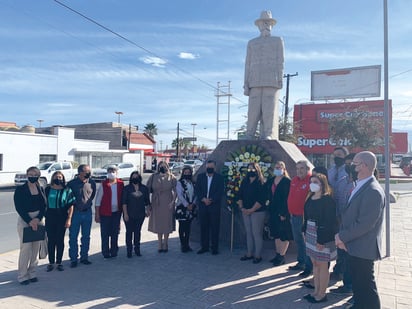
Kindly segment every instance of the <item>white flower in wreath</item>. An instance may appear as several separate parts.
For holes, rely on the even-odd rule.
[[[261,158],[259,157],[261,156],[256,156],[256,161],[259,162]]]
[[[244,155],[244,156],[247,160],[250,156],[250,153],[249,152],[245,152]]]
[[[255,159],[255,157],[256,157],[254,153],[253,153],[249,156],[253,159]]]
[[[262,172],[267,172],[268,168],[265,166],[264,166],[260,169],[262,169]]]
[[[239,154],[239,159],[243,161],[244,157],[244,155],[242,153],[240,156]]]
[[[237,162],[239,162],[239,157],[236,157],[235,160]]]
[[[231,195],[231,190],[228,190],[227,195],[228,196],[230,197]]]
[[[233,171],[231,170],[229,170],[228,173],[228,175],[232,176],[233,175]]]

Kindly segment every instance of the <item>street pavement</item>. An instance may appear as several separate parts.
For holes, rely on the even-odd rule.
[[[349,297],[328,294],[328,302],[320,304],[310,304],[301,297],[311,291],[299,285],[303,279],[298,276],[298,272],[291,272],[286,269],[295,263],[295,247],[291,247],[287,256],[287,264],[273,268],[268,261],[273,257],[273,251],[267,245],[263,254],[263,261],[259,264],[239,260],[245,251],[237,247],[232,253],[227,245],[223,244],[218,256],[208,253],[197,255],[198,243],[190,244],[195,251],[190,253],[181,253],[177,231],[171,235],[168,253],[158,253],[156,235],[148,232],[146,220],[142,230],[142,257],[127,258],[124,243],[124,225],[122,228],[119,243],[121,247],[117,258],[105,260],[100,253],[100,237],[98,228],[92,230],[90,254],[91,265],[79,264],[78,268],[70,269],[67,257],[67,235],[64,259],[65,271],[46,272],[47,259],[40,261],[37,274],[39,281],[24,287],[17,282],[17,271],[18,250],[0,254],[0,308],[166,308],[326,308],[343,308]],[[376,263],[376,273],[382,308],[393,309],[412,308],[412,210],[412,190],[394,193],[398,198],[396,203],[390,204],[391,256]],[[338,287],[341,283],[331,282],[331,287]]]

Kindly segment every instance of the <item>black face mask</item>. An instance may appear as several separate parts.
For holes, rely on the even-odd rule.
[[[36,183],[38,181],[39,177],[37,176],[30,176],[29,178],[28,176],[28,181],[31,183]]]
[[[336,157],[335,156],[334,161],[335,165],[338,167],[339,167],[343,165],[345,161],[344,162],[344,158]]]
[[[206,170],[208,174],[213,174],[214,172],[214,168],[208,167]]]
[[[346,173],[351,176],[353,181],[356,181],[358,176],[358,172],[355,170],[356,166],[354,165],[346,165],[345,168]]]
[[[84,178],[86,179],[90,178],[91,174],[92,173],[88,172],[84,174]]]
[[[192,179],[192,175],[183,175],[183,177],[182,175],[183,179],[190,180]]]
[[[132,178],[131,181],[133,184],[140,184],[140,182],[138,178]]]
[[[163,173],[167,173],[165,172],[167,171],[165,167],[162,166],[159,168],[159,172]]]
[[[248,172],[247,175],[247,177],[256,177],[257,175],[257,173],[255,172]]]
[[[53,184],[58,185],[63,185],[63,183],[64,185],[63,180],[59,179],[53,179]]]

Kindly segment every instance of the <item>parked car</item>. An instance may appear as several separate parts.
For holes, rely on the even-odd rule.
[[[184,163],[182,162],[174,162],[172,161],[168,163],[170,171],[176,176],[179,176],[181,173],[184,166]]]
[[[128,162],[125,162],[121,163],[110,163],[105,165],[100,168],[93,169],[92,172],[91,178],[96,181],[102,181],[106,179],[107,177],[107,168],[111,166],[115,166],[118,168],[117,175],[118,173],[118,178],[123,179],[121,180],[129,179],[131,173],[136,170],[136,169],[132,163]]]
[[[401,159],[399,166],[402,170],[405,166],[411,165],[412,157],[412,156],[403,156]]]
[[[202,166],[203,162],[200,160],[197,159],[193,160],[186,160],[184,163],[184,165],[187,165],[192,167],[194,173]]]
[[[52,175],[56,171],[60,171],[64,174],[66,182],[67,182],[74,178],[77,173],[77,169],[73,169],[72,163],[68,161],[62,161],[60,162],[54,161],[47,162],[41,163],[37,165],[41,173],[39,180],[40,185],[45,186],[50,183]],[[20,172],[15,174],[15,185],[18,186],[23,185],[27,181],[27,177],[25,172]]]

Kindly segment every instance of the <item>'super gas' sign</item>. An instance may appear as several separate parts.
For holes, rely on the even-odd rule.
[[[300,136],[299,138],[298,136],[297,146],[302,147],[306,147],[310,148],[310,149],[314,147],[339,146],[351,146],[351,142],[349,138],[348,140],[347,138],[336,141],[330,138],[307,138]]]

